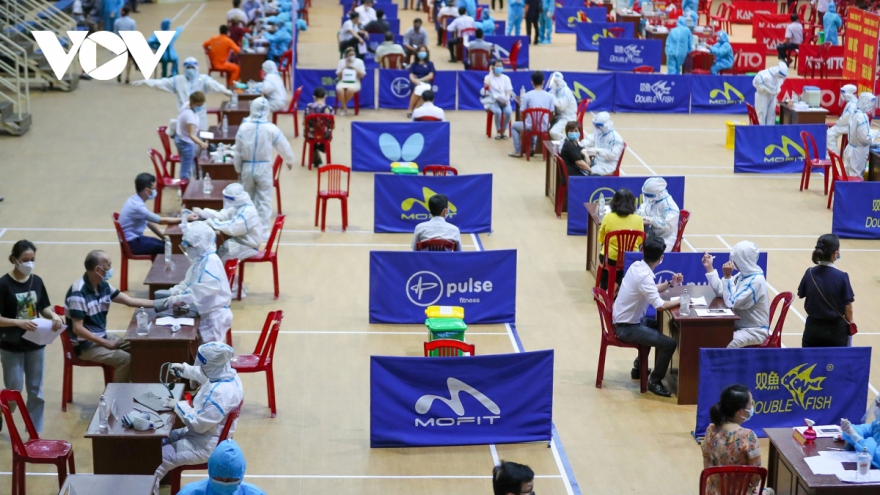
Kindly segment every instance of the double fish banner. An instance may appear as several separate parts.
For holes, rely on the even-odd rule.
[[[859,182],[851,182],[837,181],[834,187],[832,233],[836,234],[842,238],[869,239],[880,239],[880,182],[873,181]]]

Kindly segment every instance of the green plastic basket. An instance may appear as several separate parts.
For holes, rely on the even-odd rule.
[[[440,339],[445,339],[456,340],[464,342],[467,326],[463,320],[455,318],[429,318],[425,320],[425,324],[428,330],[428,340],[432,341]],[[437,356],[437,351],[432,351],[430,356]],[[464,355],[460,350],[458,355]]]

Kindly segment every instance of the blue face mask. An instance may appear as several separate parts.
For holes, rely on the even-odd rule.
[[[111,267],[110,269],[106,271],[105,275],[103,277],[103,281],[105,282],[109,281],[112,277],[114,273],[114,269]]]
[[[157,195],[157,190],[153,189],[147,199],[155,199]]]
[[[204,105],[199,105],[201,106],[193,107],[192,106],[192,110],[196,113],[197,113],[201,112],[204,107]]]
[[[422,60],[427,58],[427,53],[425,52],[419,52],[417,55],[419,59],[423,59]]]
[[[186,68],[185,71],[185,77],[190,81],[194,79],[198,74],[198,72],[196,68]]]
[[[240,485],[240,481],[234,482],[222,482],[211,479],[210,481],[211,491],[212,495],[231,495],[235,493],[238,489]]]
[[[502,74],[503,72],[503,67],[495,67],[494,70],[495,74]]]
[[[752,408],[747,409],[749,416],[745,418],[744,417],[744,421],[747,421],[753,418],[755,413],[754,412],[754,406],[750,407]]]
[[[579,132],[571,132],[567,134],[568,138],[573,141],[577,141],[578,140],[580,136]]]

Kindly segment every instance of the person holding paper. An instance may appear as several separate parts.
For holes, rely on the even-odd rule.
[[[343,58],[339,60],[337,67],[336,74],[340,81],[336,85],[337,96],[339,103],[339,110],[338,115],[346,116],[347,106],[348,102],[361,90],[361,79],[367,74],[363,60],[356,57],[355,48],[349,47],[345,49]]]
[[[728,348],[739,348],[762,344],[769,335],[769,299],[766,280],[763,271],[758,264],[759,250],[756,244],[750,241],[742,241],[733,246],[729,261],[722,266],[723,277],[722,281],[713,266],[714,257],[705,252],[701,261],[707,273],[708,284],[718,297],[722,297],[726,307],[730,308],[740,319],[734,322],[734,334]],[[734,277],[732,273],[735,269],[739,271]]]
[[[27,240],[20,240],[13,245],[9,260],[13,265],[13,270],[0,278],[0,364],[2,364],[4,387],[11,390],[27,391],[26,406],[37,431],[41,433],[43,426],[44,401],[42,390],[45,352],[44,347],[24,338],[25,333],[37,331],[37,323],[33,320],[41,316],[52,321],[52,330],[56,332],[61,329],[63,323],[61,319],[52,309],[45,286],[41,278],[33,273],[35,262],[36,245]]]

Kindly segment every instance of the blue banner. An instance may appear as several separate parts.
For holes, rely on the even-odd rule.
[[[700,113],[747,114],[746,103],[753,102],[756,91],[752,83],[753,76],[709,75],[692,76],[691,107],[691,113]]]
[[[327,93],[327,104],[333,106],[335,101],[337,77],[335,69],[304,69],[298,68],[296,71],[296,86],[302,86],[303,90],[298,105],[299,109],[304,109],[307,104],[313,102],[313,92],[316,87],[323,86]],[[361,108],[375,108],[374,98],[375,92],[375,87],[373,69],[367,69],[365,77],[361,80],[360,103]],[[349,108],[353,108],[353,100],[349,102]]]
[[[607,11],[605,7],[581,7],[571,7],[557,8],[554,14],[556,33],[575,33],[575,28],[578,23],[607,22]]]
[[[565,8],[583,8],[586,3],[584,0],[556,0],[555,5],[556,9]]]
[[[407,109],[410,101],[410,89],[409,72],[405,70],[379,69],[379,108]],[[433,82],[433,90],[435,94],[434,104],[445,110],[455,110],[457,83],[457,71],[436,71]]]
[[[400,34],[400,19],[394,18],[387,18],[385,19],[388,23],[390,32],[396,35]],[[340,26],[348,19],[348,15],[344,14],[341,19]]]
[[[439,164],[447,166],[450,162],[450,127],[448,122],[372,122],[352,121],[351,125],[352,139],[351,143],[352,171],[390,172],[390,163],[397,161],[415,162],[421,165]]]
[[[641,194],[642,184],[650,177],[645,176],[641,177],[628,176],[624,177],[602,176],[584,176],[580,177],[571,177],[569,181],[568,194],[567,235],[587,235],[587,221],[588,215],[584,203],[598,203],[600,195],[604,195],[607,205],[618,188],[629,188],[636,197],[637,206],[641,204],[644,200]],[[684,208],[685,176],[664,176],[667,183],[667,190],[680,209]]]
[[[699,76],[683,75],[620,73],[616,74],[614,112],[685,113],[689,113],[692,81]],[[607,41],[627,41],[625,40],[603,39],[600,43]]]
[[[880,239],[880,196],[880,182],[849,182],[837,181],[834,186],[832,232],[843,238],[872,239]]]
[[[445,194],[449,200],[449,211],[448,222],[459,227],[461,233],[482,233],[491,231],[492,209],[492,174],[484,174],[453,176],[439,176],[376,174],[374,178],[374,231],[378,233],[412,233],[417,224],[432,219],[427,203],[433,195],[440,193]]]
[[[375,50],[380,44],[384,42],[384,34],[369,34],[368,46],[370,48],[364,56],[364,61],[366,69],[375,68],[379,68],[380,64],[375,57]],[[394,43],[402,44],[402,36],[395,34]]]
[[[516,250],[494,250],[492,251],[443,253],[427,252],[399,252],[371,251],[370,256],[370,278],[369,315],[370,323],[414,324],[425,322],[425,307],[433,305],[460,306],[464,308],[466,323],[471,324],[505,323],[515,321],[516,299]]]
[[[484,79],[488,73],[481,71],[458,71],[458,110],[485,110],[480,100],[480,91],[484,86]],[[517,72],[509,71],[504,74],[510,78],[514,93],[518,95],[521,88],[525,87],[527,91],[533,88],[530,77],[531,73],[528,71],[519,71]]]
[[[371,356],[370,375],[370,447],[410,447],[497,444],[548,441],[551,437],[554,354],[552,350],[524,353],[441,358]]]
[[[575,28],[576,40],[576,51],[598,51],[599,47],[599,39],[607,37],[613,37],[608,29],[613,28],[624,28],[624,34],[621,39],[634,39],[634,25],[630,23],[591,22],[577,24]]]
[[[562,72],[566,82],[578,101],[588,97],[591,101],[588,110],[593,111],[612,111],[613,105],[614,73]],[[485,73],[481,71],[458,71],[458,110],[484,110],[479,94],[480,89],[484,86]],[[514,93],[518,95],[521,88],[532,89],[531,78],[531,72],[525,71],[504,73],[510,77]],[[551,72],[545,72],[545,81],[549,79]]]
[[[494,49],[493,58],[509,58],[511,50],[514,44],[518,40],[522,42],[520,50],[517,59],[517,71],[529,68],[529,36],[503,36],[497,35],[495,36],[485,36],[484,40],[494,45]]]
[[[659,73],[664,45],[663,40],[647,39],[629,39],[601,38],[599,42],[598,70],[602,70],[632,72],[634,68],[647,65],[654,68],[655,73]]]
[[[869,372],[871,368],[871,347],[850,347],[844,348],[719,349],[700,349],[699,391],[694,435],[703,437],[710,423],[709,410],[718,400],[723,389],[730,384],[742,384],[749,387],[754,401],[754,415],[746,425],[761,438],[765,428],[802,426],[805,418],[810,418],[817,425],[839,424],[841,417],[858,422],[866,410]]]
[[[678,273],[683,274],[685,285],[708,285],[705,269],[702,264],[703,252],[666,252],[663,258],[663,262],[655,273],[655,280],[657,284],[670,281],[671,277]],[[708,252],[715,257],[713,265],[720,276],[722,265],[730,260],[730,252]],[[636,261],[643,259],[643,252],[627,252],[624,262],[625,272]],[[759,252],[758,266],[764,271],[765,277],[767,276],[767,252]]]
[[[799,173],[803,170],[805,155],[800,132],[805,131],[811,133],[815,140],[818,150],[818,156],[825,157],[826,126],[822,124],[809,124],[805,125],[785,125],[735,126],[734,173]]]

